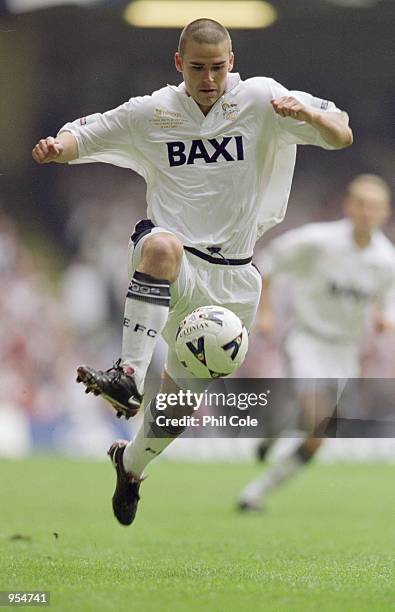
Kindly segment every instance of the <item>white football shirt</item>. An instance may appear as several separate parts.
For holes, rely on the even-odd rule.
[[[375,232],[369,245],[365,248],[360,248],[354,243],[352,222],[347,218],[339,221],[309,224],[288,232],[275,239],[260,253],[259,262],[264,275],[273,278],[281,274],[288,274],[292,279],[292,292],[296,327],[310,332],[320,338],[324,338],[338,342],[353,342],[360,339],[364,331],[373,307],[378,306],[390,320],[395,320],[395,248],[385,235],[379,231]]]
[[[184,82],[178,86],[167,86],[147,96],[133,98],[117,108],[101,114],[97,114],[66,124],[60,131],[71,131],[77,139],[79,158],[71,163],[104,162],[134,170],[144,178],[147,184],[148,217],[157,225],[174,232],[185,245],[203,249],[212,246],[220,246],[227,257],[247,257],[251,255],[257,238],[284,218],[292,182],[297,144],[310,144],[329,149],[333,148],[324,141],[317,130],[306,123],[278,116],[270,104],[271,99],[292,94],[304,103],[324,111],[338,111],[334,104],[302,92],[290,92],[271,78],[257,77],[243,81],[237,73],[228,75],[227,90],[205,117],[194,99],[187,95]]]

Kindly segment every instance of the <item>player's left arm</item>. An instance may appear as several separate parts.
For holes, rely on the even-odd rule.
[[[309,124],[318,131],[323,139],[332,147],[338,149],[344,148],[350,146],[353,142],[353,134],[349,124],[348,114],[343,111],[339,112],[321,111],[304,104],[299,100],[292,96],[283,96],[283,97],[271,100],[272,107],[277,114],[282,117],[289,117],[298,121],[302,121]]]
[[[390,278],[386,280],[385,285],[375,301],[373,312],[373,327],[375,332],[379,334],[387,333],[391,333],[395,331],[395,268]]]
[[[374,322],[373,320],[374,331],[379,334],[395,332],[395,322],[390,318],[383,312],[379,310],[374,315]]]

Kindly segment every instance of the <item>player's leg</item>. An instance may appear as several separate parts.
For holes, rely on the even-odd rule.
[[[168,318],[170,302],[170,287],[176,282],[179,275],[183,254],[183,246],[176,236],[170,233],[158,232],[142,237],[141,244],[137,243],[131,265],[131,280],[125,304],[124,323],[122,346],[122,363],[133,368],[138,390],[142,395],[144,386],[144,381],[148,367],[152,359],[153,351]]]
[[[329,344],[295,329],[286,340],[285,356],[289,377],[296,379],[295,410],[299,411],[301,416],[300,428],[305,434],[303,441],[296,440],[296,445],[290,444],[286,453],[276,455],[265,471],[243,489],[239,497],[239,508],[243,510],[258,510],[262,508],[268,494],[301,471],[311,460],[322,444],[322,438],[325,434],[320,425],[334,413],[339,395],[339,387],[336,377],[329,385],[325,381],[325,374],[330,373],[335,377],[344,372],[351,373],[355,367],[355,360],[353,352],[334,347]]]
[[[297,382],[297,387],[295,407],[300,409],[299,433],[303,436],[302,440],[298,437],[293,439],[289,437],[286,452],[272,454],[273,458],[265,471],[245,487],[239,498],[239,509],[244,510],[261,510],[268,494],[299,473],[309,463],[321,446],[323,441],[322,436],[326,434],[319,425],[333,414],[336,407],[336,380],[333,387],[323,386],[324,381],[305,380]],[[284,438],[291,435],[284,430],[278,443],[284,443]],[[302,384],[303,388],[298,387],[298,383]]]
[[[263,438],[258,444],[255,450],[256,457],[259,462],[263,462],[266,458],[269,451],[271,447],[275,441],[273,438]]]
[[[294,445],[285,453],[273,460],[267,470],[266,470],[244,488],[239,497],[239,506],[240,510],[245,510],[258,511],[262,510],[267,495],[272,491],[300,472],[313,457],[320,447],[322,443],[322,438],[308,438],[300,442],[299,440],[296,446]]]
[[[152,460],[163,452],[184,431],[184,427],[170,424],[158,424],[156,417],[158,413],[155,398],[145,408],[144,421],[132,442],[119,441],[113,444],[109,452],[117,471],[117,486],[113,499],[113,507],[115,515],[122,524],[129,524],[133,521],[139,499],[139,489],[141,481],[145,476],[145,469]],[[179,282],[179,292],[182,297],[172,310],[163,334],[169,346],[163,383],[160,390],[160,394],[176,393],[181,388],[203,393],[210,381],[191,378],[187,379],[187,372],[177,358],[174,347],[176,333],[180,320],[195,308],[209,302],[220,303],[220,287],[226,287],[226,282],[223,277],[235,275],[226,269],[226,274],[208,268],[209,275],[205,274],[200,268],[188,267],[188,262],[183,259],[183,266]],[[260,286],[260,279],[245,270],[244,289],[244,307],[240,299],[237,312],[250,328],[258,300],[256,288]],[[192,414],[194,406],[167,406],[159,413],[166,418],[178,417]],[[203,275],[204,282],[195,282],[199,274]],[[234,279],[229,279],[227,283],[234,286]]]
[[[159,411],[156,400],[161,396],[161,402],[164,401],[164,395],[177,393],[179,388],[165,371],[159,395],[149,402],[145,409],[144,420],[132,441],[119,440],[114,442],[108,452],[117,473],[117,482],[112,501],[114,514],[119,522],[124,525],[130,525],[134,520],[140,498],[139,493],[140,485],[145,477],[145,470],[149,463],[158,456],[176,439],[183,433],[186,427],[167,422],[166,419],[177,419],[183,416],[188,416],[193,413],[193,406],[167,406]],[[156,420],[160,414],[161,421]]]
[[[121,359],[111,368],[105,372],[85,366],[79,367],[77,381],[85,384],[87,392],[91,391],[107,400],[117,411],[117,415],[132,416],[137,412],[143,396],[145,376],[152,357],[155,346],[168,318],[171,295],[171,290],[177,283],[183,257],[183,246],[176,236],[145,221],[137,224],[130,243],[129,258],[129,271],[130,283],[126,298]],[[177,300],[177,287],[173,294]]]
[[[265,426],[266,437],[259,441],[255,449],[255,455],[257,460],[261,462],[270,461],[270,458],[279,442],[279,436],[281,433],[288,432],[289,437],[297,437],[304,438],[300,424],[300,411],[297,404],[291,401],[287,401],[280,405],[276,405],[272,411],[267,415]]]
[[[300,422],[299,424],[300,412],[295,401],[285,401],[280,405],[276,405],[274,409],[270,412],[270,419],[266,418],[265,428],[266,438],[260,439],[255,448],[255,456],[258,462],[263,462],[269,461],[272,455],[279,442],[279,434],[286,432],[293,436],[303,436],[300,430]]]
[[[117,486],[113,500],[114,513],[121,524],[130,524],[134,518],[139,498],[139,488],[148,464],[175,440],[184,431],[184,427],[167,423],[159,424],[156,419],[157,413],[155,398],[146,406],[144,422],[131,443],[123,441],[114,443],[108,452],[117,470]],[[196,267],[189,265],[187,258],[184,254],[180,274],[177,281],[177,294],[181,299],[177,300],[169,318],[163,336],[170,346],[165,367],[166,372],[160,393],[165,394],[177,392],[181,387],[203,392],[209,382],[196,379],[185,380],[187,372],[178,360],[174,348],[176,333],[180,320],[193,309],[204,304],[221,302],[221,295],[217,297],[217,292],[226,285],[220,271],[207,267],[208,274],[203,269],[201,282],[195,282],[202,265]],[[243,294],[244,302],[240,301],[238,314],[250,328],[259,299],[260,277],[246,270],[243,276],[244,289]],[[159,412],[166,418],[192,415],[193,406],[184,406],[167,407]],[[224,265],[226,276],[235,276]],[[232,277],[228,282],[234,288],[235,282]]]

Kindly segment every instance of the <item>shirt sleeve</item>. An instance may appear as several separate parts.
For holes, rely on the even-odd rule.
[[[381,312],[387,321],[389,321],[395,325],[395,264],[392,268],[386,283],[383,285],[382,290],[379,296],[378,303]]]
[[[276,238],[262,251],[258,260],[258,266],[262,271],[264,277],[274,277],[281,274],[299,275],[308,273],[314,263],[316,255],[319,249],[319,242],[313,236],[309,225],[292,230]]]
[[[144,176],[143,159],[135,143],[135,128],[133,120],[134,105],[138,104],[138,99],[134,98],[116,108],[103,113],[96,113],[65,124],[58,133],[69,131],[76,137],[78,148],[78,158],[71,163],[103,162],[134,170]]]
[[[335,147],[326,142],[317,129],[303,121],[298,121],[290,117],[282,117],[276,114],[277,130],[280,138],[284,144],[298,144],[315,145],[327,149],[335,149]],[[322,112],[336,112],[341,113],[342,111],[331,101],[316,97],[306,92],[290,90],[273,80],[271,85],[271,89],[273,98],[280,98],[284,96],[293,96],[305,105],[313,108]]]

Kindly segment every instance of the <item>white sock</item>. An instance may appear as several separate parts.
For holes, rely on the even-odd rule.
[[[168,318],[170,298],[170,285],[168,281],[161,279],[157,279],[147,274],[136,271],[130,283],[125,304],[124,321],[122,345],[122,362],[133,367],[138,391],[143,394],[144,381],[148,367],[152,359],[153,351]]]
[[[176,439],[183,433],[186,427],[160,427],[153,422],[157,413],[155,406],[155,398],[145,407],[144,421],[141,425],[134,439],[126,447],[123,456],[123,462],[125,470],[140,478],[144,475],[144,470],[151,461],[160,454]],[[163,414],[162,410],[159,414]]]
[[[245,487],[241,493],[239,499],[242,502],[246,502],[258,507],[262,504],[263,499],[268,493],[293,476],[305,465],[306,461],[298,452],[293,451],[289,455],[280,457],[259,476]]]

